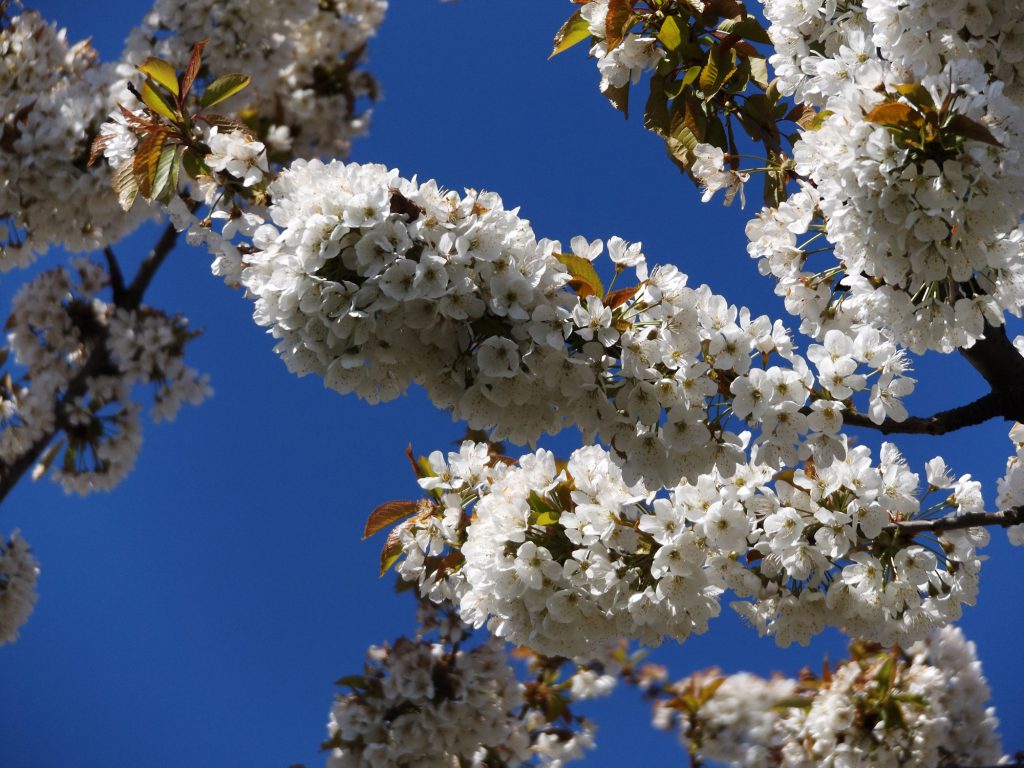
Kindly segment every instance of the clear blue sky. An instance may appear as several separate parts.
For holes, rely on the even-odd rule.
[[[250,321],[251,305],[210,276],[206,254],[182,246],[160,273],[147,300],[155,306],[184,313],[206,334],[195,344],[191,364],[210,373],[217,395],[199,409],[186,408],[171,425],[148,427],[136,472],[112,494],[67,498],[55,485],[23,483],[0,510],[0,531],[20,527],[43,563],[39,605],[17,644],[0,649],[0,764],[5,768],[186,767],[317,765],[334,679],[360,669],[365,647],[413,629],[412,603],[392,596],[391,581],[376,578],[379,540],[359,541],[366,514],[382,500],[414,497],[417,490],[401,452],[410,441],[419,452],[450,446],[462,429],[416,394],[376,408],[325,390],[318,379],[294,379],[271,352],[271,339]],[[732,300],[781,317],[783,308],[744,251],[743,224],[752,212],[704,205],[636,115],[626,123],[596,90],[597,71],[580,48],[549,62],[550,39],[572,6],[556,0],[515,3],[393,0],[389,17],[371,48],[372,69],[385,89],[370,137],[357,142],[352,159],[385,163],[452,188],[471,186],[495,190],[533,222],[537,235],[567,239],[576,234],[642,240],[650,263],[671,262]],[[977,642],[994,692],[1007,750],[1024,748],[1024,671],[1020,650],[1024,618],[1014,593],[1020,583],[1020,557],[997,531],[983,572],[980,604],[967,612],[963,628]],[[843,655],[844,639],[830,634],[810,649],[778,650],[725,611],[708,634],[654,654],[676,677],[713,664],[727,671],[786,672]],[[649,728],[649,712],[626,690],[589,709],[599,724],[598,749],[589,766],[683,765],[685,758],[673,737]],[[936,453],[984,482],[990,501],[1010,447],[1004,424],[989,424],[942,440],[900,439],[915,468]],[[123,37],[148,6],[137,2],[48,0],[37,7],[69,28],[70,40],[91,36],[105,59],[117,57]],[[983,393],[983,381],[958,358],[931,357],[918,366],[920,386],[908,405],[918,416],[965,402]],[[115,248],[124,262],[134,266],[155,237],[148,229]],[[0,290],[5,311],[21,277],[5,274]],[[556,444],[571,449],[574,435]]]

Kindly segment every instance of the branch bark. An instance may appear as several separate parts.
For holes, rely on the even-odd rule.
[[[865,415],[860,413],[843,413],[844,424],[873,429],[885,434],[920,434],[941,435],[967,427],[977,425],[994,418],[1002,418],[1016,420],[1013,414],[1024,410],[1024,388],[1018,382],[1014,386],[993,391],[970,403],[925,417],[910,417],[902,421],[898,421],[888,418],[879,424],[872,421]]]
[[[911,537],[924,533],[939,533],[967,528],[996,526],[1005,528],[1014,525],[1024,523],[1024,506],[992,513],[975,513],[924,520],[910,520],[890,524],[883,529],[883,533],[907,535]]]

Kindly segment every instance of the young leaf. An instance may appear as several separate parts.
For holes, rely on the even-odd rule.
[[[137,148],[132,167],[138,191],[146,200],[152,199],[153,184],[155,179],[157,168],[167,136],[166,132],[157,130],[151,133],[144,138]]]
[[[637,292],[640,286],[633,286],[618,289],[605,296],[603,300],[604,305],[612,309],[614,309],[630,300]]]
[[[609,0],[606,21],[606,32],[605,39],[609,52],[617,47],[623,40],[633,22],[632,15],[632,3],[628,0]]]
[[[710,49],[707,63],[701,73],[699,80],[699,86],[704,95],[704,101],[712,99],[736,70],[736,53],[731,49],[726,50],[723,46],[717,45]]]
[[[386,573],[402,555],[401,534],[405,523],[392,529],[389,533],[380,556],[380,570],[379,574],[382,578]]]
[[[200,98],[200,104],[203,109],[216,105],[244,89],[251,81],[250,76],[234,73],[220,77],[209,85]]]
[[[907,127],[921,124],[922,118],[913,108],[908,105],[896,102],[879,104],[864,116],[864,120],[887,127]]]
[[[674,16],[667,16],[664,21],[659,32],[657,39],[664,45],[667,50],[672,51],[679,47],[682,42],[682,34],[678,22]]]
[[[896,85],[895,89],[921,111],[935,111],[935,106],[931,93],[924,86],[914,83]]]
[[[127,212],[131,209],[138,193],[138,186],[134,171],[133,163],[125,161],[113,175],[113,189],[123,210]]]
[[[151,56],[142,64],[137,67],[138,70],[169,90],[175,96],[179,96],[179,86],[176,73],[173,67],[167,61]]]
[[[411,501],[391,501],[380,505],[371,513],[366,522],[362,538],[365,539],[395,523],[417,512],[420,506],[419,502]]]
[[[172,107],[153,85],[153,81],[148,78],[143,82],[140,92],[142,100],[151,110],[171,120],[175,120],[175,113]]]
[[[576,292],[581,299],[585,298],[590,295],[603,296],[604,292],[603,285],[595,269],[589,260],[573,254],[553,253],[554,257],[561,263],[566,266],[569,273],[572,277],[569,284]]]
[[[577,9],[563,25],[555,35],[552,51],[548,58],[552,58],[577,44],[585,39],[590,35],[588,22],[582,16],[582,9]]]
[[[203,39],[195,44],[191,52],[189,61],[181,80],[181,93],[180,98],[182,102],[189,94],[200,69],[202,52],[208,41]]]
[[[87,163],[88,168],[93,165],[100,155],[102,155],[106,147],[113,138],[113,134],[98,134],[93,141],[90,147],[90,151]]]
[[[985,125],[961,114],[956,114],[945,124],[945,129],[955,135],[968,139],[979,141],[994,146],[1002,148],[1003,146],[993,135]]]
[[[162,149],[156,165],[152,186],[152,197],[166,204],[177,190],[178,168],[181,149],[180,145],[165,144]]]

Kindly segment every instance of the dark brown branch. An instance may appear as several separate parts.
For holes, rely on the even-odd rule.
[[[114,304],[118,306],[122,305],[125,299],[125,294],[126,288],[122,271],[115,254],[110,246],[106,246],[103,251],[106,258],[110,280]]]
[[[1009,339],[1003,326],[994,327],[986,322],[984,330],[984,337],[976,342],[971,348],[959,350],[962,356],[980,373],[995,391],[1020,387],[1024,381],[1024,359]],[[1024,421],[1015,415],[1013,420]],[[1024,411],[1019,415],[1024,418]]]
[[[991,526],[1006,527],[1024,523],[1024,506],[992,513],[971,513],[926,520],[913,520],[893,523],[883,528],[883,533],[900,534],[912,537],[924,533],[932,533],[939,534],[946,531],[977,527],[987,527]]]
[[[852,412],[843,414],[843,424],[873,429],[885,434],[918,434],[941,435],[967,427],[977,425],[994,418],[1014,419],[1013,414],[1024,407],[1024,389],[1019,384],[1014,387],[991,392],[970,403],[926,417],[910,417],[901,422],[888,418],[878,425],[863,414]]]
[[[95,336],[93,349],[83,366],[70,381],[64,393],[55,403],[55,417],[53,427],[42,435],[14,461],[0,468],[0,504],[29,469],[34,465],[54,438],[67,427],[67,417],[68,405],[87,393],[90,379],[109,371],[113,365],[107,346],[107,332],[105,328]],[[140,266],[138,273],[126,289],[118,264],[116,271],[119,277],[115,277],[115,270],[111,268],[111,282],[114,293],[113,300],[116,306],[128,310],[137,309],[155,274],[175,246],[179,235],[172,225],[168,225],[149,254]],[[117,264],[109,248],[104,251],[109,263]],[[119,279],[122,290],[116,288]]]
[[[146,291],[155,274],[170,253],[177,241],[178,233],[172,224],[168,224],[153,249],[140,266],[138,272],[126,290],[125,303],[117,305],[127,310],[135,309],[139,306]]]

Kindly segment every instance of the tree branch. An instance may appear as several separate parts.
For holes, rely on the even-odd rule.
[[[79,371],[69,382],[65,391],[55,404],[54,424],[11,463],[0,467],[0,504],[29,469],[34,465],[56,435],[67,427],[67,406],[88,391],[89,380],[109,369],[113,365],[107,345],[108,334],[105,328],[97,334],[92,352]],[[140,266],[138,272],[130,285],[125,289],[123,276],[110,248],[104,250],[109,264],[115,265],[110,269],[114,304],[122,309],[133,310],[138,308],[148,287],[157,271],[173,249],[177,241],[178,233],[173,226],[168,225],[149,254]]]
[[[114,304],[119,306],[124,302],[126,288],[122,271],[115,254],[110,246],[106,246],[103,251],[107,261],[108,268],[111,284]]]
[[[140,266],[135,277],[127,288],[124,304],[117,304],[121,308],[130,310],[138,307],[153,277],[175,245],[179,234],[172,224],[168,224],[153,249]]]
[[[959,350],[960,354],[980,373],[995,391],[1019,387],[1024,380],[1024,359],[1009,339],[1003,326],[995,327],[986,322],[984,330],[984,337],[976,342],[972,347]],[[1020,411],[1020,418],[1013,416],[1014,420],[1024,420],[1024,411]]]
[[[949,516],[936,519],[903,521],[890,524],[883,529],[883,533],[907,535],[911,537],[924,533],[936,533],[973,527],[985,527],[990,526],[1007,527],[1024,523],[1024,506],[992,513],[970,513],[957,516]]]
[[[852,412],[843,412],[843,424],[873,429],[885,434],[920,434],[941,435],[967,427],[977,425],[994,418],[1002,418],[1016,420],[1014,415],[1024,409],[1024,389],[1018,382],[1014,386],[993,391],[970,403],[926,417],[909,417],[901,422],[888,418],[878,425],[864,414]]]

